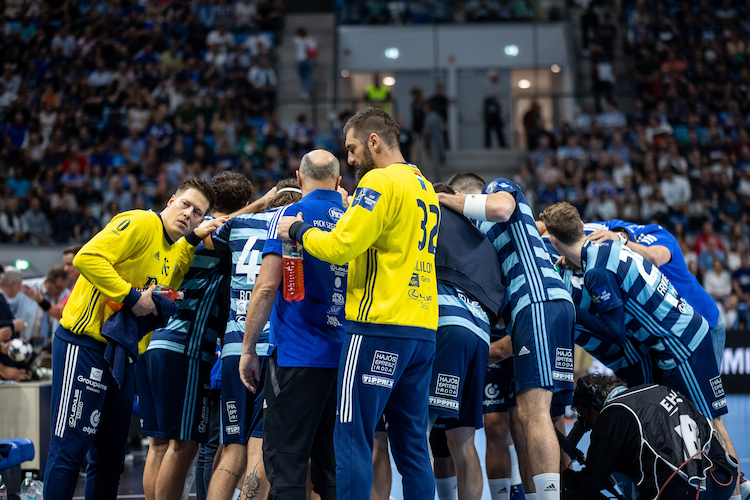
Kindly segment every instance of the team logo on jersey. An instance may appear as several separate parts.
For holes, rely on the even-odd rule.
[[[337,208],[334,207],[329,209],[328,213],[331,218],[336,221],[337,221],[344,215],[343,211]]]
[[[117,231],[121,232],[125,230],[129,225],[131,220],[127,219],[118,224],[116,228],[118,230]]]
[[[160,253],[158,250],[154,255],[154,257],[156,260],[160,260]]]
[[[381,194],[370,188],[364,187],[360,187],[356,189],[353,199],[352,207],[359,206],[367,210],[372,212],[378,201],[381,196]]]
[[[493,181],[486,186],[484,190],[484,194],[489,194],[494,193],[501,190],[508,190],[512,188],[512,186],[505,182]]]
[[[416,173],[414,173],[417,179],[420,184],[421,188],[426,191],[426,184],[425,180],[420,174],[415,172]]]
[[[419,287],[419,276],[417,273],[413,273],[410,279],[408,287]]]

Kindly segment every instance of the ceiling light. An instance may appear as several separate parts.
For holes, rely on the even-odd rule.
[[[518,55],[520,51],[518,46],[514,44],[509,44],[511,45],[506,45],[504,49],[505,54],[509,56],[514,57]]]
[[[397,80],[393,77],[391,76],[387,76],[382,79],[382,83],[386,86],[391,86],[395,85],[396,81]]]
[[[552,64],[551,68],[550,68],[553,73],[560,73],[562,68],[557,64]]]
[[[387,48],[385,51],[385,57],[391,59],[398,59],[400,54],[399,49],[395,47],[391,47],[393,48]]]
[[[528,89],[531,87],[531,83],[530,80],[526,79],[522,79],[518,81],[518,87],[522,89]]]

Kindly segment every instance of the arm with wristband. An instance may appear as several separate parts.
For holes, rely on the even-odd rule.
[[[500,191],[490,194],[454,194],[438,193],[438,197],[442,206],[444,206],[469,218],[481,221],[498,222],[505,222],[509,220],[516,208],[516,202],[515,198],[511,193],[504,191]]]

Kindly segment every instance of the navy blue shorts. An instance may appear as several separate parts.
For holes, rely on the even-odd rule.
[[[438,416],[438,423],[443,424],[445,429],[465,427],[483,428],[483,392],[489,349],[488,344],[470,330],[460,326],[449,325],[438,328],[436,336],[436,353],[430,385],[429,412]]]
[[[264,356],[260,357],[260,367],[261,377],[257,385],[257,392],[254,394],[247,389],[240,379],[239,372],[239,364],[240,356],[231,356],[222,358],[221,413],[221,444],[236,444],[247,445],[250,437],[262,439],[263,435],[263,419],[264,391],[266,367],[268,358]]]
[[[385,415],[383,415],[376,425],[375,432],[387,432],[387,421],[386,423]]]
[[[689,398],[706,417],[712,419],[728,413],[727,404],[723,384],[714,353],[714,342],[710,333],[703,340],[691,356],[684,362],[673,367],[668,363],[662,360],[656,361],[660,371],[656,376],[661,378],[658,382],[680,392]]]
[[[497,363],[490,365],[486,368],[485,382],[483,398],[483,413],[507,412],[512,407],[516,406],[513,379],[513,357],[510,357]]]
[[[575,317],[574,306],[569,302],[561,300],[533,303],[525,307],[516,315],[512,333],[515,389],[516,393],[526,389],[537,387],[546,388],[555,393],[573,390],[573,328]]]
[[[163,349],[148,350],[140,357],[136,367],[136,388],[139,399],[142,432],[145,436],[163,439],[195,441],[202,443],[208,443],[210,377],[211,365],[199,359],[192,359],[182,354]]]
[[[565,392],[554,393],[551,403],[551,417],[554,418],[564,415],[567,406],[572,405],[573,397],[573,391],[563,391]]]

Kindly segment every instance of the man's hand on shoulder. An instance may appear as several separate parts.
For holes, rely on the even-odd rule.
[[[152,294],[155,288],[155,285],[151,285],[146,291],[142,292],[140,298],[132,308],[131,310],[137,317],[145,316],[149,314],[157,314],[156,307],[152,297]]]
[[[619,237],[616,232],[603,229],[597,229],[585,238],[588,240],[599,243],[607,241],[619,241]]]
[[[440,193],[436,193],[441,206],[448,208],[460,214],[463,214],[464,205],[466,197],[466,195],[458,193],[459,194],[451,194],[439,192]]]
[[[207,219],[202,222],[194,231],[195,235],[202,240],[208,236],[214,231],[226,222],[229,218],[229,216],[224,216],[211,219]]]
[[[280,218],[277,227],[277,237],[283,240],[290,240],[289,231],[290,227],[296,222],[304,222],[301,211],[296,217],[286,216]]]

